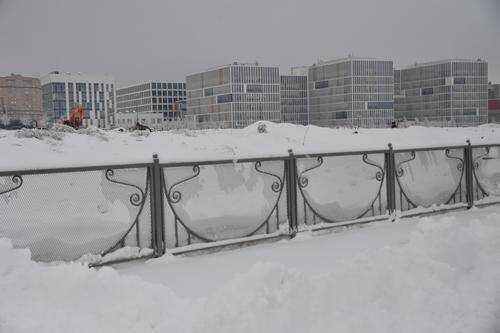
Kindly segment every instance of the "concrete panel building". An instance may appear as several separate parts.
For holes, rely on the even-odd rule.
[[[480,60],[454,60],[445,60],[414,65],[401,70],[396,70],[394,74],[395,88],[395,115],[397,119],[438,126],[472,126],[488,122],[488,65],[486,61]]]
[[[309,118],[310,124],[327,127],[345,126],[354,127],[389,127],[394,118],[393,101],[394,83],[393,62],[389,60],[379,60],[372,58],[365,58],[349,57],[342,59],[316,63],[310,67],[308,72],[309,98]]]
[[[42,90],[39,78],[27,77],[13,74],[6,77],[0,77],[0,125],[7,126],[14,123],[22,124],[26,126],[30,126],[41,127],[45,126],[42,107]]]
[[[489,84],[488,87],[488,121],[491,123],[500,123],[500,84]]]
[[[282,122],[302,125],[306,125],[309,123],[308,110],[308,80],[307,75],[294,75],[293,70],[291,75],[283,75],[280,77],[281,83],[280,89],[281,101],[281,110]]]
[[[117,113],[130,112],[135,112],[142,113],[146,112],[153,113],[161,113],[166,121],[170,121],[182,118],[182,114],[176,106],[176,103],[186,99],[186,84],[183,82],[146,82],[119,89],[116,91],[117,99]]]
[[[78,73],[64,73],[55,71],[41,78],[42,89],[43,107],[48,127],[57,122],[69,118],[71,108],[77,105],[82,105],[84,112],[83,126],[93,126],[101,128],[108,128],[114,125],[114,116],[116,109],[116,105],[115,82],[113,77],[108,75],[93,75]]]
[[[244,63],[234,62],[234,63],[207,70],[203,72],[187,76],[186,80],[187,96],[187,114],[193,116],[199,128],[241,128],[260,120],[267,120],[277,122],[281,122],[280,87],[280,81],[279,68],[263,66],[257,63]]]

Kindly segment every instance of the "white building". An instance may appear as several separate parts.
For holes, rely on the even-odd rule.
[[[84,110],[83,126],[93,126],[101,128],[107,128],[114,125],[114,116],[116,108],[115,79],[111,76],[98,74],[66,73],[55,71],[41,78],[42,90],[43,108],[46,118],[48,127],[60,120],[65,120],[69,118],[71,108],[77,105],[81,105]]]

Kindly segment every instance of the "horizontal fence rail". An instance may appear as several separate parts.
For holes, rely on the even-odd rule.
[[[85,259],[89,255],[118,257],[116,250],[122,250],[125,259],[146,256],[161,256],[166,250],[186,252],[216,244],[232,244],[286,236],[291,238],[298,232],[394,218],[397,211],[403,216],[411,216],[434,210],[463,208],[500,202],[500,144],[473,145],[468,141],[465,145],[406,149],[394,149],[390,143],[387,149],[345,152],[334,152],[296,155],[289,149],[287,156],[164,163],[154,154],[151,163],[10,171],[0,171],[0,237],[10,238],[16,247],[29,247],[33,260],[48,261]]]

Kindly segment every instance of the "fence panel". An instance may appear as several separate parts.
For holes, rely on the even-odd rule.
[[[472,147],[473,181],[473,194],[474,200],[483,203],[500,201],[500,145],[493,145],[489,146]]]
[[[412,210],[418,207],[428,208],[432,206],[466,203],[465,168],[465,146],[451,148],[419,150],[395,151],[394,155],[395,165],[394,176],[396,180],[395,193],[396,205],[396,209],[402,211]]]
[[[383,215],[387,213],[385,186],[386,169],[383,151],[375,153],[362,153],[338,155],[313,155],[297,156],[298,216],[299,224],[306,225],[314,225],[322,222],[329,223],[334,223],[374,216]]]
[[[285,185],[285,171],[283,158],[263,161],[259,160],[241,162],[227,163],[175,165],[163,165],[165,222],[165,243],[167,248],[172,248],[199,243],[247,237],[259,234],[271,234],[286,226]]]
[[[115,249],[126,245],[142,247],[151,247],[151,228],[148,193],[148,172],[145,168],[110,169],[63,172],[42,171],[24,174],[1,175],[0,180],[0,236],[11,239],[15,247],[28,247],[31,251],[33,260],[41,261],[75,260],[86,254],[105,254]]]

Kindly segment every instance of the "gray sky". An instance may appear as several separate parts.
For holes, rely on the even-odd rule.
[[[443,58],[485,58],[489,63],[490,81],[500,82],[500,0],[306,0],[247,0],[243,1],[235,0],[136,0],[0,0],[0,76],[13,72],[36,76],[45,74],[52,70],[114,74],[118,86],[151,80],[184,80],[186,75],[236,60],[245,61],[259,60],[262,64],[279,65],[285,74],[291,66],[312,64],[319,59],[328,60],[352,55],[394,59],[396,67]]]

